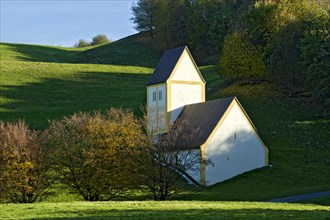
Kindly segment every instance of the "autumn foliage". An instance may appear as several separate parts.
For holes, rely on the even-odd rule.
[[[29,203],[42,200],[47,194],[50,187],[54,182],[58,186],[70,188],[72,192],[79,194],[85,201],[104,201],[127,195],[130,191],[139,190],[151,195],[154,200],[165,200],[177,198],[183,191],[186,185],[183,176],[188,176],[187,171],[199,171],[199,165],[207,162],[202,160],[200,153],[191,148],[191,143],[195,132],[178,120],[168,133],[160,135],[151,133],[145,126],[146,121],[139,119],[129,110],[112,108],[105,112],[97,111],[91,114],[81,112],[57,120],[51,121],[48,129],[44,131],[30,131],[24,122],[13,124],[0,122],[0,185],[1,201],[10,201],[20,203]]]
[[[144,135],[137,119],[131,111],[113,108],[105,113],[95,112],[93,114],[79,113],[73,115],[51,123],[50,127],[47,132],[48,141],[48,146],[53,149],[51,156],[54,162],[54,168],[60,181],[82,196],[85,200],[90,201],[109,200],[122,195],[128,190],[135,187],[134,174],[138,165],[133,158],[139,153],[139,147],[143,145],[144,141]]]
[[[47,191],[52,181],[52,176],[50,172],[50,164],[48,158],[48,153],[41,146],[42,140],[42,136],[40,132],[29,130],[27,126],[24,122],[20,121],[16,124],[6,123],[0,122],[0,196],[3,201],[10,200],[16,203],[31,203],[42,199],[47,195]]]

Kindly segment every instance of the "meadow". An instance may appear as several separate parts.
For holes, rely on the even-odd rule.
[[[79,197],[62,192],[39,204],[1,204],[1,218],[28,219],[88,218],[101,219],[105,217],[133,219],[201,219],[326,219],[329,215],[330,197],[306,201],[319,205],[297,204],[280,204],[253,202],[222,202],[226,201],[261,201],[269,199],[328,190],[330,189],[330,150],[330,122],[329,115],[318,108],[302,100],[290,99],[267,82],[251,85],[228,84],[225,79],[218,75],[216,65],[199,67],[207,83],[207,99],[210,100],[234,95],[238,98],[257,128],[263,140],[270,150],[270,166],[240,175],[227,181],[205,188],[201,188],[191,197],[178,201],[160,203],[148,201],[140,202],[115,202],[93,203],[81,202]],[[142,35],[135,35],[110,44],[82,49],[0,43],[0,121],[16,121],[23,118],[33,129],[46,129],[49,121],[79,111],[90,112],[97,110],[104,110],[111,107],[132,108],[137,115],[141,115],[140,106],[145,104],[145,84],[157,63],[161,53],[153,48]]]
[[[138,114],[140,114],[140,104],[145,102],[145,83],[153,70],[153,68],[143,67],[143,63],[138,66],[133,66],[133,63],[139,63],[140,58],[132,55],[126,59],[132,61],[131,65],[119,65],[89,64],[83,63],[82,53],[87,52],[86,58],[97,48],[81,49],[76,48],[44,47],[36,45],[0,44],[0,51],[1,72],[0,79],[0,120],[13,121],[19,119],[23,119],[36,129],[42,129],[46,128],[48,124],[48,120],[59,118],[64,115],[68,115],[78,111],[91,112],[95,110],[103,110],[113,107],[131,108]],[[123,45],[127,46],[125,42],[117,42],[114,48],[121,47]],[[115,57],[121,57],[121,54],[111,53]],[[94,59],[90,58],[89,61],[95,63]]]

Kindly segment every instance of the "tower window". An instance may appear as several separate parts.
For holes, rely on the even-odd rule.
[[[156,99],[156,93],[155,90],[152,94],[152,101],[154,101],[155,103]]]
[[[160,90],[158,96],[159,96],[158,99],[161,100],[162,100],[162,90]]]

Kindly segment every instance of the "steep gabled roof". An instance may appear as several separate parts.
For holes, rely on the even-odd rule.
[[[149,85],[161,83],[165,82],[170,76],[186,47],[184,46],[182,47],[176,48],[168,50],[166,50],[163,54],[154,71],[147,84],[146,83],[147,87]]]
[[[230,105],[235,98],[236,97],[229,97],[227,98],[210,101],[194,104],[186,105],[179,116],[177,120],[182,120],[186,123],[188,127],[196,129],[196,134],[193,139],[192,144],[194,145],[191,147],[198,147],[205,143],[208,138],[220,120],[223,116]]]

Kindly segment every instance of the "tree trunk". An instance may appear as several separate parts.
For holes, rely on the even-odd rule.
[[[161,201],[165,201],[166,200],[166,196],[165,193],[161,193],[160,200]]]

